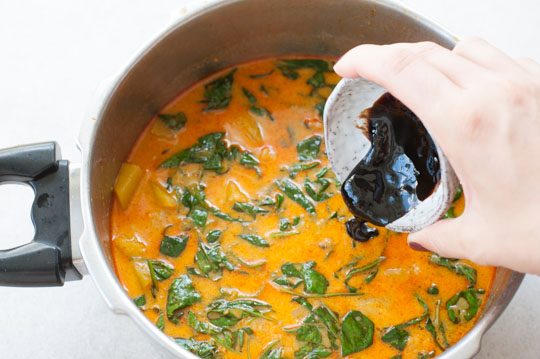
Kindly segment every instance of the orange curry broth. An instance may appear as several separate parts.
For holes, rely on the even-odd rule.
[[[262,288],[257,298],[272,305],[273,312],[268,314],[276,320],[255,319],[247,324],[244,318],[235,328],[249,326],[255,333],[249,340],[249,350],[252,358],[257,358],[269,342],[278,339],[283,347],[283,357],[292,358],[300,345],[294,335],[285,333],[283,327],[299,324],[309,312],[291,300],[292,295],[280,292],[271,281],[275,275],[281,275],[280,266],[287,262],[295,263],[316,262],[316,269],[329,280],[327,293],[347,292],[344,282],[346,269],[335,279],[334,272],[358,256],[362,258],[355,267],[363,266],[383,255],[388,258],[380,264],[378,273],[370,284],[364,284],[365,275],[356,275],[349,283],[365,294],[360,296],[308,299],[314,306],[323,302],[342,318],[349,310],[358,310],[372,320],[375,326],[373,344],[366,349],[350,356],[357,358],[390,358],[400,352],[380,339],[384,328],[418,317],[425,311],[414,295],[426,300],[433,321],[437,299],[441,299],[440,316],[445,326],[449,344],[455,343],[471,329],[477,319],[457,325],[450,322],[445,306],[446,301],[469,285],[467,279],[429,261],[430,254],[410,250],[405,235],[379,228],[379,236],[364,243],[354,243],[346,233],[345,222],[351,216],[340,195],[339,189],[333,182],[327,191],[334,194],[328,201],[316,202],[316,216],[311,216],[299,205],[286,196],[280,213],[259,214],[255,221],[244,226],[240,223],[224,221],[210,214],[201,239],[212,229],[222,229],[221,248],[227,254],[231,251],[246,261],[267,260],[261,268],[251,269],[232,259],[238,270],[232,271],[224,270],[220,281],[191,276],[195,289],[202,297],[202,301],[184,309],[177,326],[165,317],[164,332],[173,337],[207,340],[210,336],[198,334],[186,324],[187,311],[193,311],[199,320],[207,322],[205,307],[220,295],[220,288],[235,288],[243,294],[255,294]],[[186,218],[186,207],[165,208],[157,204],[150,186],[151,182],[165,186],[168,177],[176,171],[157,167],[173,154],[194,144],[198,138],[212,132],[226,132],[225,140],[255,154],[260,161],[261,178],[256,171],[231,161],[229,173],[218,175],[211,171],[201,171],[201,165],[191,164],[181,166],[184,173],[173,176],[173,183],[183,188],[200,180],[204,185],[207,200],[233,217],[250,218],[233,210],[232,205],[239,196],[250,202],[280,193],[273,181],[289,176],[282,168],[298,163],[296,143],[311,136],[323,134],[322,120],[314,105],[321,101],[320,97],[310,97],[311,86],[305,82],[315,71],[311,69],[302,69],[297,80],[288,79],[275,68],[277,59],[258,61],[240,65],[234,76],[231,102],[225,110],[204,111],[203,95],[205,80],[186,91],[164,108],[161,113],[184,112],[187,117],[186,126],[170,138],[153,135],[152,129],[158,119],[154,118],[137,142],[126,161],[143,169],[143,176],[127,209],[123,210],[116,198],[112,203],[111,236],[114,245],[119,238],[134,237],[146,244],[139,257],[164,261],[174,266],[175,272],[170,278],[159,283],[155,301],[150,293],[150,287],[142,285],[135,272],[133,261],[116,246],[112,246],[117,276],[131,298],[145,294],[148,307],[157,306],[166,312],[167,293],[171,282],[186,271],[186,266],[195,267],[194,258],[197,251],[197,232]],[[422,323],[405,328],[410,334],[402,358],[416,358],[418,353],[441,352]],[[159,248],[166,226],[168,235],[190,234],[187,247],[177,259],[160,254]],[[462,261],[475,268],[478,274],[476,288],[486,289],[486,294],[478,296],[485,302],[490,290],[495,269]],[[294,229],[301,234],[278,238],[270,237],[271,233],[279,232],[279,217],[291,218],[301,216],[300,223]],[[297,174],[294,180],[301,189],[306,176],[313,180],[317,172],[329,165],[322,143],[318,159],[320,166]],[[266,116],[256,116],[248,111],[250,103],[242,91],[243,86],[257,98],[257,105],[268,108],[275,121]],[[238,237],[239,233],[256,233],[271,243],[269,248],[256,247]],[[223,358],[247,357],[245,344],[240,354],[220,348]],[[227,199],[229,182],[234,182],[242,193]],[[158,311],[146,309],[145,314],[154,324],[158,319]],[[336,84],[340,78],[333,73],[325,73],[327,83]],[[462,213],[464,202],[463,197],[455,203],[455,214]],[[439,295],[430,295],[426,291],[435,282],[439,289]],[[332,88],[319,89],[319,96],[327,97]],[[252,79],[249,75],[270,73],[267,77]],[[336,219],[327,220],[335,210],[340,216]],[[341,357],[338,349],[329,357]],[[266,88],[267,95],[261,92],[261,84]],[[330,170],[325,177],[334,179]],[[215,76],[222,76],[231,70],[226,70]],[[258,139],[256,133],[258,128],[262,136]],[[239,293],[233,290],[231,300]]]

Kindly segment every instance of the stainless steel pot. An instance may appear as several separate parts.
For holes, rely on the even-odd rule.
[[[120,165],[153,115],[178,94],[199,80],[225,67],[260,58],[291,54],[338,56],[359,43],[379,44],[430,40],[450,48],[454,46],[456,37],[436,24],[395,2],[368,0],[241,0],[205,1],[197,0],[132,60],[118,76],[104,84],[91,105],[79,138],[83,159],[81,167],[58,160],[59,152],[54,144],[34,145],[0,151],[0,182],[15,181],[31,183],[37,193],[33,212],[36,229],[34,241],[22,247],[0,252],[0,285],[62,285],[65,280],[80,279],[83,274],[90,273],[101,293],[114,312],[128,315],[154,340],[165,350],[178,357],[195,358],[192,354],[178,346],[166,335],[155,327],[131,301],[115,276],[109,242],[109,216],[113,183]],[[491,294],[475,327],[461,340],[444,353],[439,358],[469,358],[478,352],[482,335],[504,310],[521,283],[524,275],[498,267]]]

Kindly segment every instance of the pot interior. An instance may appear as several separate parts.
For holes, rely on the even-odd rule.
[[[109,213],[112,189],[118,169],[140,134],[156,112],[191,85],[221,69],[240,63],[256,59],[275,56],[301,54],[332,56],[337,57],[356,45],[364,43],[382,44],[400,42],[434,41],[450,49],[455,43],[454,36],[394,4],[379,1],[339,0],[231,0],[220,2],[201,11],[187,14],[174,26],[147,48],[125,71],[107,100],[98,118],[90,143],[89,185],[93,223],[94,228],[106,258],[114,272],[109,241]],[[516,281],[516,274],[506,269],[498,269],[491,295],[482,315],[490,310],[512,278]],[[490,315],[497,316],[503,308],[492,308]],[[512,295],[517,287],[505,296]]]

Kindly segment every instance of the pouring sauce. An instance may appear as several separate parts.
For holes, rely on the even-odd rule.
[[[417,116],[401,102],[389,93],[384,93],[364,115],[368,122],[368,133],[371,143],[371,147],[366,155],[355,167],[342,185],[341,192],[347,206],[355,217],[347,223],[348,232],[356,240],[365,241],[377,235],[376,230],[367,226],[367,222],[380,226],[384,226],[400,218],[432,193],[440,179],[440,166],[435,143]]]

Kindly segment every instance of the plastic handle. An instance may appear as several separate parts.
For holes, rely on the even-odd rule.
[[[30,243],[11,249],[0,251],[0,285],[5,286],[31,287],[42,286],[62,286],[66,279],[82,279],[81,275],[72,264],[71,255],[69,193],[69,176],[68,161],[58,159],[60,155],[59,146],[54,142],[21,146],[0,150],[0,184],[4,182],[18,182],[30,184],[36,194],[32,207],[32,218],[35,229],[34,239]]]

